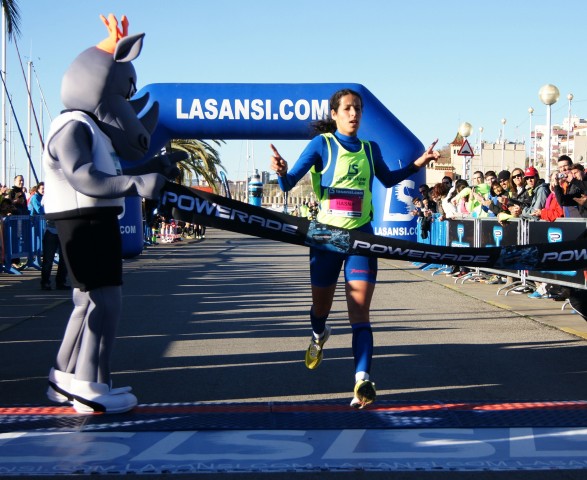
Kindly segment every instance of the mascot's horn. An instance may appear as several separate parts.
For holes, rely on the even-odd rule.
[[[155,129],[157,125],[159,114],[159,102],[154,102],[152,106],[143,116],[139,118],[145,129],[151,134],[152,134]]]
[[[141,112],[148,102],[151,95],[147,92],[145,95],[139,98],[129,100],[129,102],[133,109],[137,115]]]

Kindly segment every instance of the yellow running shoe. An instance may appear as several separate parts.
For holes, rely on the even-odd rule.
[[[375,384],[369,380],[360,380],[356,382],[354,389],[354,397],[351,402],[350,406],[354,408],[361,409],[370,404],[374,402],[376,398],[376,393]]]
[[[307,368],[312,370],[318,367],[321,362],[323,358],[323,347],[326,342],[329,338],[331,333],[331,327],[326,324],[323,337],[317,340],[313,335],[309,346],[306,352],[305,359],[305,364]]]

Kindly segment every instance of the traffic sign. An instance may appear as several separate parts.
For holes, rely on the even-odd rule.
[[[458,153],[459,156],[474,156],[473,150],[472,149],[468,141],[468,140],[465,139],[463,144]]]

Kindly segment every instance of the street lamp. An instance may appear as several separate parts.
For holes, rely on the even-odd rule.
[[[479,151],[480,165],[480,169],[483,170],[483,154],[482,149],[483,145],[482,136],[484,129],[483,127],[479,127]]]
[[[501,135],[502,139],[502,144],[501,165],[501,170],[503,171],[504,170],[504,166],[505,146],[506,142],[505,137],[505,125],[507,121],[504,117],[501,119],[502,129]]]
[[[568,104],[568,115],[567,136],[567,155],[571,156],[570,155],[570,143],[571,121],[571,103],[574,97],[572,93],[567,94]]]
[[[528,112],[530,116],[530,129],[528,145],[528,151],[529,165],[532,166],[536,163],[532,159],[532,149],[533,145],[532,140],[532,121],[534,109],[532,107],[528,107]],[[534,147],[534,152],[535,150],[535,145]]]
[[[545,178],[550,179],[551,163],[551,106],[558,101],[560,94],[559,89],[555,86],[551,84],[543,85],[538,92],[541,102],[547,106],[547,146],[545,155],[546,159],[545,163],[546,165]]]
[[[470,135],[472,131],[472,125],[467,122],[463,122],[459,127],[458,131],[461,136],[466,140]],[[468,179],[467,170],[467,162],[468,156],[463,156],[462,174],[462,178],[466,180]]]

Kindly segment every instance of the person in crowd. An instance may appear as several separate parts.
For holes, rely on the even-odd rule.
[[[440,214],[439,220],[441,221],[446,219],[446,213],[444,209],[445,200],[448,194],[450,188],[448,184],[444,182],[441,182],[436,184],[432,187],[430,196],[433,199],[437,206],[437,211],[436,213]]]
[[[468,212],[459,210],[459,201],[453,201],[458,194],[464,189],[468,187],[468,182],[463,179],[459,179],[454,183],[452,191],[449,191],[443,203],[443,209],[445,213],[447,219],[460,219],[464,218],[468,216]],[[462,203],[464,204],[464,200]]]
[[[42,201],[44,193],[44,182],[38,182],[40,183],[31,189],[32,194],[28,202],[28,209],[31,215],[44,215],[44,210],[42,205]]]
[[[59,290],[70,290],[70,287],[66,284],[67,278],[67,269],[62,257],[59,239],[54,221],[50,220],[46,220],[42,241],[42,250],[43,254],[41,264],[41,289],[49,291],[52,290],[50,278],[55,256],[59,256],[56,278],[56,288]],[[36,186],[35,193],[31,198],[29,202],[29,209],[32,215],[45,215],[43,200],[45,185],[43,181]]]
[[[583,181],[586,179],[585,173],[583,164],[578,163],[572,164],[571,171],[573,175],[573,176],[576,180]]]
[[[497,174],[492,170],[488,170],[484,175],[485,183],[490,186],[491,186],[493,182],[497,180]]]
[[[317,201],[313,200],[308,203],[308,208],[307,219],[311,221],[313,221],[317,219],[319,211],[319,206]]]
[[[14,184],[12,188],[8,191],[8,197],[16,209],[15,215],[29,215],[28,205],[26,193],[26,190],[24,186],[24,178],[21,174],[14,177]]]
[[[343,89],[334,93],[330,100],[330,118],[318,121],[313,125],[319,134],[311,140],[291,170],[276,148],[272,145],[271,169],[277,173],[281,190],[288,191],[311,169],[314,191],[321,205],[317,220],[321,223],[373,233],[371,222],[373,216],[372,193],[372,183],[375,176],[387,188],[400,182],[432,161],[440,158],[440,153],[433,150],[436,141],[419,157],[402,169],[391,171],[384,161],[379,147],[376,143],[361,140],[357,137],[361,121],[363,103],[360,94],[350,89]],[[327,321],[332,305],[339,274],[344,265],[346,295],[349,319],[352,327],[352,342],[355,365],[355,380],[351,407],[362,408],[376,400],[375,383],[369,378],[373,352],[373,336],[370,315],[370,306],[375,287],[377,270],[377,259],[358,255],[350,255],[310,248],[310,272],[312,291],[312,306],[310,310],[310,319],[313,333],[305,357],[306,368],[316,369],[322,361],[324,346],[331,334],[331,328]],[[338,172],[348,172],[351,167],[356,175],[339,175]],[[337,198],[329,197],[336,192]]]
[[[561,179],[566,180],[553,188],[558,202],[563,209],[567,208],[567,211],[571,217],[576,213],[583,218],[587,218],[587,209],[585,204],[587,199],[587,186],[585,181],[576,179],[572,172],[573,163],[570,157],[563,155],[558,158],[558,169]]]
[[[409,213],[413,216],[422,216],[422,201],[420,197],[413,197],[412,199],[412,203],[414,207]]]
[[[489,186],[484,183],[482,173],[480,172],[475,172],[473,179],[473,185],[465,187],[453,197],[452,202],[460,207],[460,211],[475,218],[487,216],[487,212],[482,209],[483,202],[488,199],[489,190]],[[463,200],[466,204],[462,204]]]
[[[526,187],[526,182],[525,177],[524,170],[518,167],[517,167],[512,170],[511,175],[512,189],[510,192],[510,198],[514,200],[522,208],[526,207],[530,205],[530,197]]]
[[[532,166],[525,169],[524,174],[527,186],[526,190],[530,201],[530,205],[522,207],[522,218],[530,220],[539,220],[540,218],[542,208],[544,208],[547,199],[550,192],[550,185],[540,180],[539,174],[536,168]]]
[[[41,290],[51,290],[51,274],[56,255],[58,255],[57,270],[55,278],[56,290],[71,290],[71,288],[67,283],[67,279],[68,271],[63,256],[59,238],[55,222],[51,220],[47,220],[42,242],[43,242],[43,254],[41,268]]]
[[[451,177],[447,176],[444,176],[441,180],[441,182],[442,184],[447,186],[448,190],[450,190],[451,189],[453,185],[453,181]]]
[[[468,182],[464,179],[459,179],[454,182],[452,191],[448,191],[446,198],[442,201],[442,206],[447,220],[463,219],[469,217],[470,215],[466,207],[468,200],[468,195],[460,198],[462,191],[471,191]],[[466,267],[453,265],[449,269],[446,275],[451,276],[455,278],[459,278],[469,273],[470,269]]]
[[[38,186],[36,185],[35,185],[31,187],[29,192],[26,193],[27,199],[27,204],[30,205],[30,202],[34,195],[36,194]],[[30,207],[29,210],[30,212]]]
[[[0,217],[4,217],[12,215],[16,215],[17,210],[10,199],[11,198],[5,197],[1,197],[0,200]]]
[[[487,216],[497,217],[501,213],[508,211],[508,193],[498,181],[494,180],[491,185],[489,193],[488,198],[483,204],[488,210],[491,214]]]
[[[511,190],[512,192],[513,188],[511,181],[511,173],[507,170],[503,170],[499,172],[497,176],[497,180],[505,191],[507,192],[509,197]]]
[[[8,198],[8,187],[5,185],[0,184],[0,200],[5,199],[3,198]]]
[[[525,177],[527,184],[527,188],[530,198],[530,206],[522,208],[522,217],[531,220],[540,220],[542,211],[546,207],[546,202],[550,193],[550,183],[540,182],[538,171],[534,167],[530,166],[525,171]],[[547,291],[548,284],[544,282],[535,281],[535,291],[528,294],[528,297],[532,299],[541,299],[550,297]]]
[[[486,182],[485,181],[484,173],[480,171],[474,171],[472,177],[472,182],[473,186],[476,186]]]
[[[431,191],[430,187],[426,184],[423,184],[419,186],[419,192],[421,196],[422,200],[423,203],[427,201],[427,208],[429,208],[432,213],[436,213],[436,205],[435,203],[430,196],[430,191]]]
[[[303,218],[307,218],[308,216],[308,201],[306,200],[300,205],[299,210],[299,216]]]
[[[550,193],[545,202],[545,206],[541,209],[540,216],[540,220],[551,221],[551,222],[558,218],[564,217],[564,212],[557,200],[554,191],[555,187],[566,181],[564,177],[563,178],[559,177],[559,172],[556,171],[551,173],[549,185],[549,189]]]
[[[414,208],[410,213],[414,216],[418,217],[418,222],[420,225],[420,235],[422,239],[427,239],[430,231],[431,217],[432,213],[429,207],[429,201],[427,197],[426,198],[414,197],[412,201]]]

